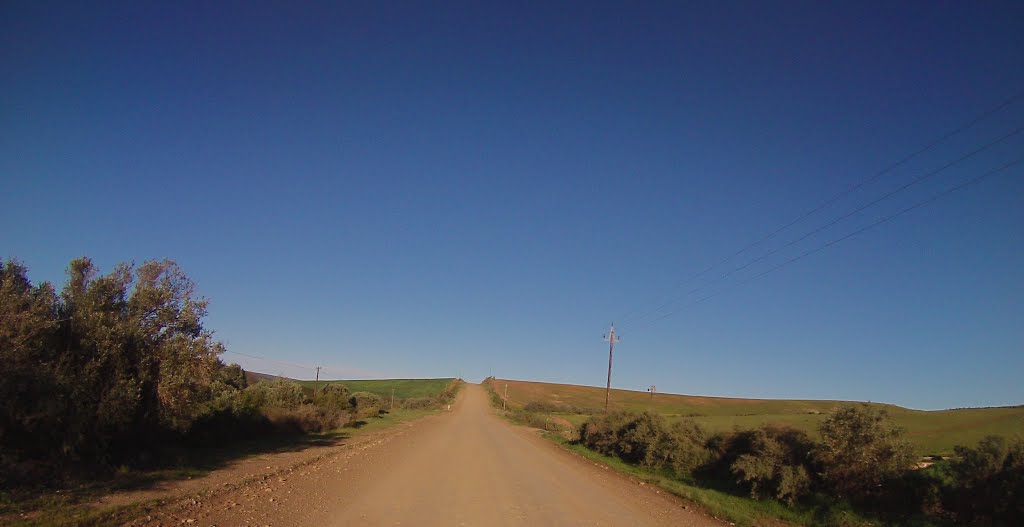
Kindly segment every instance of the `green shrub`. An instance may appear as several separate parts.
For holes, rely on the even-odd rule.
[[[671,439],[669,443],[670,449],[666,460],[678,476],[689,476],[699,467],[709,460],[710,454],[706,446],[706,433],[697,422],[690,418],[684,418],[672,423],[668,430],[668,435]]]
[[[884,483],[902,478],[911,468],[914,461],[912,445],[904,438],[903,430],[892,424],[886,411],[866,405],[843,408],[825,420],[819,427],[821,441],[814,452],[815,462],[819,464],[823,482],[834,495],[855,501],[863,501],[875,498],[884,491]]]
[[[369,392],[356,392],[351,395],[349,400],[351,408],[355,415],[356,419],[364,419],[370,417],[377,417],[381,412],[383,407],[381,398],[377,395]]]
[[[764,427],[753,432],[746,443],[749,447],[749,452],[737,455],[730,468],[738,483],[748,487],[753,498],[774,498],[792,505],[798,500],[807,495],[812,485],[811,475],[814,470],[811,466],[810,455],[814,444],[807,434],[799,430]]]
[[[344,410],[349,410],[351,407],[350,402],[352,394],[345,385],[336,383],[331,383],[318,390],[314,403],[327,409]]]
[[[957,460],[951,464],[955,482],[946,492],[943,502],[963,523],[1001,525],[1024,525],[1024,440],[1019,438],[1011,441],[999,436],[987,436],[974,448],[960,446],[956,447]]]
[[[693,420],[685,420],[669,425],[663,416],[650,412],[638,414],[632,413],[616,412],[592,417],[581,426],[579,442],[597,452],[618,457],[627,462],[654,468],[671,467],[680,475],[686,475],[707,459],[703,431]]]
[[[281,380],[276,380],[271,382],[259,382],[247,387],[244,394],[245,405],[254,405],[261,408],[293,409],[308,402],[307,397],[301,386],[297,383]]]

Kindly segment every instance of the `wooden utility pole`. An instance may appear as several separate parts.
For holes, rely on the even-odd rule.
[[[609,354],[608,369],[606,391],[606,398],[605,411],[607,414],[609,410],[610,394],[610,385],[612,366],[614,344],[620,340],[615,336],[614,325],[612,323],[608,334],[603,338],[609,342]]]
[[[506,406],[508,395],[508,384],[506,383],[504,387],[503,410],[504,411],[506,410]]]
[[[318,386],[319,374],[321,367],[317,365],[316,370],[316,374],[314,386],[314,397],[315,399],[318,391]]]

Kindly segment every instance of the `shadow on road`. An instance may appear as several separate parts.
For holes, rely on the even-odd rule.
[[[250,440],[234,441],[218,446],[194,447],[161,447],[148,454],[147,469],[120,468],[108,473],[80,472],[76,478],[60,482],[50,481],[33,486],[0,489],[0,524],[31,511],[70,507],[91,502],[116,492],[156,490],[177,481],[203,477],[209,473],[258,456],[296,452],[342,444],[350,435],[342,430],[318,434],[284,434],[264,436]]]

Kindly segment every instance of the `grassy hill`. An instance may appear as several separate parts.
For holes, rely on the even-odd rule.
[[[315,386],[323,387],[327,384],[343,384],[352,392],[369,392],[385,397],[390,397],[393,391],[396,398],[402,399],[432,397],[440,394],[456,379],[452,378],[418,379],[383,379],[361,380],[325,380],[315,381],[290,379],[273,375],[246,371],[246,377],[249,383],[268,381],[283,380],[297,383],[309,391],[313,390]]]
[[[393,389],[395,397],[403,399],[410,398],[432,397],[441,393],[456,379],[452,378],[439,378],[435,379],[385,379],[363,380],[295,381],[305,387],[312,388],[316,385],[321,386],[328,384],[343,384],[352,392],[369,392],[385,397],[390,397]]]
[[[838,407],[861,403],[845,401],[749,399],[662,394],[613,389],[611,395],[612,410],[653,411],[670,418],[691,417],[711,432],[755,428],[765,424],[787,425],[816,435],[817,425]],[[867,403],[885,409],[905,431],[921,455],[950,454],[956,445],[973,445],[985,435],[994,434],[1010,437],[1024,434],[1024,406],[932,411],[912,410],[889,404]],[[553,412],[575,424],[581,424],[590,413],[604,411],[605,389],[596,387],[495,379],[494,388],[501,395],[507,383],[509,404],[520,408],[533,401],[573,407],[576,412]]]

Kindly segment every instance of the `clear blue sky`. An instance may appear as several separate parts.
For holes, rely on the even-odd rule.
[[[34,280],[62,283],[68,260],[87,254],[107,272],[116,262],[168,257],[178,261],[212,303],[208,323],[231,351],[328,368],[325,377],[430,376],[498,377],[603,385],[608,351],[600,336],[617,320],[623,340],[616,350],[614,387],[724,396],[874,400],[922,408],[1024,404],[1024,170],[1020,165],[748,283],[727,288],[699,305],[692,294],[662,310],[668,318],[625,316],[658,306],[658,296],[702,285],[701,279],[671,287],[1024,89],[1024,4],[1017,2],[492,3],[281,3],[7,2],[0,11],[0,256],[22,259]],[[1020,100],[701,278],[712,278],[1024,125],[1024,100]],[[709,294],[1021,156],[1022,133],[707,288]],[[254,370],[309,378],[312,371],[231,354],[223,357]]]

